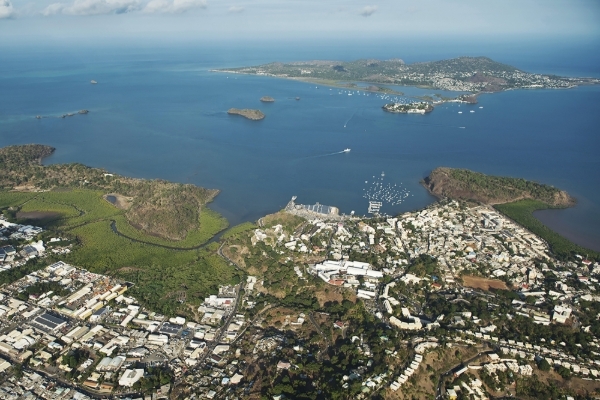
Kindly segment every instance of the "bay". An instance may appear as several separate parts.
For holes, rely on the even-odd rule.
[[[600,250],[600,167],[597,153],[600,143],[598,135],[600,88],[592,86],[565,90],[524,90],[482,95],[477,106],[445,104],[426,116],[386,114],[381,108],[389,99],[317,85],[289,80],[209,72],[215,68],[304,59],[404,58],[408,61],[423,61],[460,55],[464,49],[371,46],[359,43],[340,46],[306,44],[290,49],[282,45],[247,48],[240,46],[185,45],[164,48],[107,46],[103,48],[4,49],[0,66],[0,145],[43,143],[58,148],[46,163],[79,162],[129,176],[168,179],[222,190],[211,206],[235,224],[281,209],[294,194],[300,202],[335,205],[343,212],[366,213],[368,200],[362,196],[378,181],[408,195],[401,204],[383,206],[382,211],[392,213],[418,209],[435,201],[418,182],[437,166],[467,168],[489,174],[515,176],[550,184],[568,191],[578,199],[578,205],[571,209],[536,213],[542,221],[580,244]],[[470,55],[485,55],[533,72],[558,72],[564,75],[600,76],[596,56],[583,48],[569,50],[575,59],[557,58],[551,47],[533,54],[500,48],[493,54],[482,54],[483,48],[472,45]],[[259,108],[267,115],[263,121],[251,121],[225,113],[230,108]],[[408,88],[396,88],[408,95],[429,95],[443,91]],[[85,108],[91,113],[64,118],[58,116]],[[266,95],[276,98],[274,103],[260,103],[259,98]],[[350,153],[338,153],[348,147]]]

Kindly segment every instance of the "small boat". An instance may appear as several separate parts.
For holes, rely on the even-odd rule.
[[[462,114],[462,111],[459,111],[458,114]]]
[[[470,110],[470,113],[474,113],[475,111],[474,110]]]
[[[93,84],[97,84],[97,81],[93,80],[91,80],[90,83]]]
[[[345,153],[347,153],[351,151],[351,149],[349,148],[347,148],[342,151]]]

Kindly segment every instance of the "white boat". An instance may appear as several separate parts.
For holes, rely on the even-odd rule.
[[[347,153],[351,151],[351,149],[349,148],[347,148],[342,151],[345,153]]]
[[[462,111],[459,111],[458,114],[462,114]]]
[[[475,111],[474,110],[470,110],[470,113],[474,113]]]
[[[92,81],[89,83],[93,84],[97,84],[98,83],[94,80],[90,80]]]

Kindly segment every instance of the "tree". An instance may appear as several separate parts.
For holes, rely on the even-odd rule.
[[[549,363],[546,359],[542,359],[538,364],[538,368],[543,371],[548,372],[546,371],[550,371],[551,367]]]

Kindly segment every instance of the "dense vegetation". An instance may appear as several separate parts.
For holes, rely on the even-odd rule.
[[[440,167],[435,169],[424,181],[428,189],[435,195],[439,197],[446,197],[454,199],[472,200],[488,204],[506,203],[522,199],[531,199],[543,202],[553,207],[568,207],[575,203],[574,199],[565,192],[551,186],[534,182],[519,178],[491,176],[469,170]]]
[[[352,303],[346,301],[340,309],[341,316],[348,324],[348,334],[344,337],[338,337],[334,346],[330,346],[323,352],[316,345],[319,339],[318,335],[312,336],[310,340],[304,343],[309,353],[300,355],[290,355],[295,368],[277,374],[272,380],[272,384],[263,386],[263,396],[271,397],[281,394],[297,399],[345,399],[360,395],[364,387],[360,378],[357,374],[367,376],[371,374],[378,374],[388,371],[392,358],[388,355],[395,351],[405,353],[406,347],[397,337],[399,332],[389,329],[371,313],[367,311],[362,302]],[[371,345],[362,348],[351,340],[351,336],[357,336]],[[291,335],[287,340],[288,346],[301,342]],[[326,335],[331,335],[331,327],[321,326]],[[381,398],[377,395],[369,398]],[[347,375],[353,375],[350,380]],[[369,353],[365,354],[367,348]]]
[[[561,260],[575,260],[575,253],[583,256],[587,255],[590,259],[600,260],[600,253],[594,251],[575,244],[553,231],[542,223],[531,214],[535,211],[549,208],[547,204],[539,201],[529,200],[522,200],[516,202],[496,205],[495,208],[499,211],[520,224],[535,234],[546,240],[551,250],[556,257]]]
[[[26,301],[28,300],[30,296],[39,296],[45,293],[51,292],[55,295],[64,296],[70,293],[68,290],[63,287],[60,283],[56,282],[38,282],[34,284],[26,287],[19,295],[21,300]]]
[[[182,185],[159,181],[148,181],[104,175],[103,171],[76,164],[42,167],[38,159],[51,153],[53,149],[46,146],[30,145],[0,149],[0,162],[4,173],[0,175],[0,182],[6,190],[0,190],[0,210],[13,221],[41,225],[50,230],[48,234],[67,238],[75,245],[70,254],[61,256],[64,261],[94,272],[106,273],[135,283],[131,291],[145,306],[168,315],[178,314],[191,315],[205,297],[216,292],[220,284],[239,282],[238,273],[217,255],[217,244],[201,246],[226,227],[228,223],[223,217],[203,206],[216,193],[190,185]],[[44,260],[32,260],[24,266],[0,273],[0,284],[12,282],[50,263],[55,257],[51,256]],[[104,199],[104,194],[117,192],[132,197],[131,206],[127,209],[116,207]],[[27,182],[30,190],[43,188],[47,191],[5,191],[19,183]],[[22,294],[27,296],[47,288],[31,287],[35,292]],[[173,241],[173,236],[182,236],[182,240]],[[110,227],[113,222],[119,235]],[[158,235],[159,230],[170,235]]]
[[[212,200],[218,191],[201,188],[190,184],[180,184],[159,180],[146,180],[129,178],[108,173],[103,169],[90,168],[80,164],[58,164],[43,166],[39,162],[54,151],[52,147],[40,145],[25,145],[0,148],[0,189],[35,191],[45,190],[90,189],[104,194],[115,193],[126,200],[119,203],[120,208],[125,210],[125,216],[131,225],[151,235],[174,241],[185,239],[189,233],[202,228],[200,218],[201,213],[206,203]],[[6,207],[16,205],[4,203]],[[55,211],[64,213],[64,209],[60,209]]]

